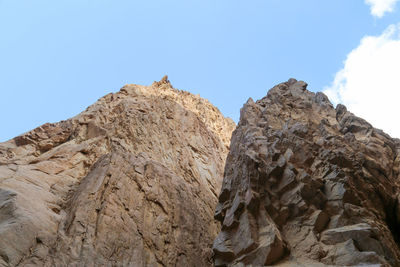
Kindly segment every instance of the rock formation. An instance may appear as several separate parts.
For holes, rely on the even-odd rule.
[[[400,266],[400,140],[392,138],[351,113],[341,104],[335,109],[324,94],[306,91],[306,83],[292,79],[271,89],[264,98],[256,102],[250,99],[242,108],[240,122],[230,138],[235,125],[206,100],[183,91],[175,90],[166,76],[150,86],[126,85],[117,93],[106,95],[79,115],[68,120],[44,125],[0,145],[0,266],[201,266],[225,266],[229,267],[260,266],[348,266],[355,265]]]
[[[347,266],[351,265],[400,266],[400,197],[399,192],[400,140],[392,138],[351,113],[341,104],[335,109],[324,94],[306,91],[306,83],[291,79],[272,88],[264,98],[255,102],[250,98],[242,109],[240,121],[232,136],[230,151],[227,159],[223,183],[214,217],[222,223],[222,228],[213,245],[215,266],[259,266],[279,264],[283,266]]]
[[[106,95],[76,117],[58,123],[46,124],[0,145],[0,266],[212,266],[212,243],[219,230],[219,225],[212,219],[222,179],[224,166],[231,134],[235,126],[232,120],[224,118],[218,110],[207,101],[190,93],[174,89],[166,77],[150,86],[126,85],[119,92]]]

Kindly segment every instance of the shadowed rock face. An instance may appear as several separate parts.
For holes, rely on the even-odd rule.
[[[173,89],[166,77],[150,86],[126,85],[118,93],[106,95],[79,115],[66,121],[44,125],[0,145],[0,266],[199,266],[212,266],[212,243],[220,228],[213,218],[232,130],[235,126],[232,120],[224,118],[220,112],[206,100],[186,92]]]
[[[284,266],[317,266],[332,265],[341,266],[367,264],[375,264],[383,266],[400,266],[400,199],[399,194],[400,140],[392,138],[346,110],[342,104],[335,109],[324,94],[306,91],[306,83],[292,79],[287,82],[277,85],[268,92],[267,96],[256,102],[251,99],[242,108],[240,121],[232,136],[230,150],[226,163],[224,179],[215,216],[222,224],[222,228],[213,245],[215,266],[258,266],[280,264]]]

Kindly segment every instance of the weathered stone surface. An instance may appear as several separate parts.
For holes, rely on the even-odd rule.
[[[272,88],[264,98],[255,102],[251,98],[242,108],[240,121],[232,136],[230,150],[226,164],[223,183],[215,216],[223,225],[214,245],[215,266],[263,266],[267,265],[290,266],[343,266],[358,265],[381,266],[400,266],[400,213],[399,196],[400,140],[392,138],[351,113],[341,104],[335,109],[324,94],[306,91],[306,83],[291,79]]]
[[[219,227],[213,218],[232,130],[235,125],[206,100],[186,92],[174,89],[166,77],[150,86],[126,85],[118,93],[108,94],[77,116],[66,121],[44,125],[0,145],[0,266],[212,266],[212,243],[217,235]]]

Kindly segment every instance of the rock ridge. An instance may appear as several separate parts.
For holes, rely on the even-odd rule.
[[[250,98],[241,110],[240,120],[232,136],[230,150],[227,158],[223,182],[214,218],[221,222],[222,228],[213,245],[215,266],[354,266],[363,265],[386,266],[400,266],[400,192],[399,188],[400,172],[400,140],[392,138],[381,130],[373,128],[369,123],[351,113],[342,105],[334,107],[323,93],[308,92],[306,82],[291,79],[272,88],[265,97],[255,102]]]

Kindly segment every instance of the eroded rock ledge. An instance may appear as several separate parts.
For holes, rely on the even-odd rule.
[[[342,104],[335,109],[324,94],[306,91],[306,83],[291,79],[272,88],[264,98],[255,102],[251,98],[242,108],[240,121],[232,136],[230,150],[226,163],[224,179],[215,215],[222,225],[222,229],[213,244],[215,266],[259,266],[279,264],[290,266],[305,266],[377,264],[383,266],[400,266],[400,201],[399,194],[400,140],[392,138],[346,110]]]

